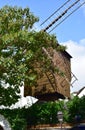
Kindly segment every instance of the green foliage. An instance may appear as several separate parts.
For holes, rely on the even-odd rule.
[[[78,115],[79,114],[81,118],[81,122],[83,120],[85,120],[85,96],[81,97],[83,98],[74,97],[74,99],[72,99],[65,103],[64,101],[51,102],[41,103],[37,103],[28,108],[16,109],[11,110],[9,109],[2,109],[0,110],[0,114],[4,115],[5,117],[6,118],[7,118],[10,123],[13,130],[24,130],[27,126],[31,126],[39,124],[55,124],[60,122],[58,122],[57,113],[58,111],[62,111],[63,113],[63,122],[70,122],[68,123],[73,122],[71,123],[75,122],[75,115]]]
[[[62,110],[63,112],[63,108],[64,109],[62,104],[64,104],[60,101],[58,102],[51,102],[41,103],[35,104],[30,108],[29,108],[27,113],[30,113],[27,115],[27,119],[28,125],[45,124],[53,124],[58,123],[57,114],[58,111]]]
[[[8,109],[1,109],[0,112],[3,116],[4,114],[4,116],[9,122],[11,126],[12,130],[25,130],[27,125],[25,117],[26,112],[25,114],[25,109],[24,108],[22,109],[16,109],[12,110]]]
[[[66,46],[58,45],[57,50],[58,51],[62,50],[63,51],[64,51],[68,48]]]
[[[76,96],[74,98],[70,100],[67,104],[68,108],[68,114],[69,116],[68,121],[71,122],[75,121],[75,117],[76,115],[80,115],[81,116],[81,120],[85,120],[85,110],[84,112],[85,106],[85,96],[84,96],[81,98],[80,98]]]
[[[29,64],[27,67],[27,65],[29,61],[33,55],[33,50],[32,52],[31,48],[32,47],[28,48],[29,44],[31,44],[32,34],[34,33],[28,33],[28,29],[29,31],[33,26],[34,23],[38,21],[38,18],[33,15],[29,10],[29,8],[22,9],[22,8],[6,6],[0,9],[0,105],[10,106],[10,105],[15,103],[18,100],[20,91],[19,86],[22,86],[25,79],[29,77],[25,76],[29,68]]]
[[[46,47],[45,48],[52,46],[55,47],[55,46],[57,42],[55,36],[51,36],[45,32],[41,31],[39,32],[35,32],[32,28],[34,24],[34,23],[38,21],[38,18],[33,15],[30,11],[29,8],[24,8],[24,9],[16,7],[4,6],[6,7],[1,8],[0,11],[0,105],[10,106],[10,105],[16,103],[19,97],[20,89],[19,87],[23,85],[24,83],[28,84],[29,87],[36,83],[36,81],[38,77],[38,75],[36,71],[34,66],[36,62],[40,62],[42,61],[45,65],[45,71],[46,69],[46,63],[48,67],[50,64],[45,56],[42,51],[42,47]]]
[[[16,103],[19,97],[20,89],[20,87],[25,84],[24,83],[28,85],[30,87],[35,84],[37,80],[40,75],[35,69],[35,64],[38,63],[43,67],[42,71],[47,71],[45,70],[50,69],[51,62],[47,56],[47,55],[43,53],[42,48],[43,47],[47,48],[50,47],[56,48],[58,42],[57,41],[55,36],[54,35],[50,35],[47,33],[42,31],[38,32],[37,32],[32,29],[35,22],[38,22],[39,19],[32,14],[29,9],[30,8],[24,8],[24,9],[16,7],[4,6],[6,7],[1,8],[0,11],[0,105],[10,106],[10,105]]]
[[[67,102],[62,101],[64,100],[55,102],[50,102],[39,104],[34,104],[29,110],[28,108],[28,113],[30,113],[26,116],[28,116],[27,120],[29,125],[30,125],[35,122],[35,124],[53,124],[58,123],[57,114],[58,111],[62,111],[63,113],[63,121],[66,122],[70,122],[68,123],[75,122],[75,116],[78,115],[81,117],[81,121],[84,120],[85,120],[85,96],[81,97],[83,98],[78,98],[77,96]],[[31,121],[28,120],[32,119],[31,120]]]

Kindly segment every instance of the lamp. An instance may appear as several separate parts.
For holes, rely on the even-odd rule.
[[[59,123],[60,121],[61,130],[62,130],[63,117],[63,115],[62,111],[58,111],[57,116]]]

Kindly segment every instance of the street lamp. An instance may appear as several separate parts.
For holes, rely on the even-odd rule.
[[[63,115],[62,111],[58,111],[57,116],[59,123],[60,121],[61,130],[62,130],[63,117]]]

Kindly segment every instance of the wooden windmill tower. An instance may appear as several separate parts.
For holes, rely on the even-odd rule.
[[[54,70],[50,69],[49,68],[48,72],[46,72],[42,73],[42,75],[37,81],[37,86],[34,86],[29,89],[25,85],[25,96],[26,96],[30,95],[35,97],[39,99],[39,100],[50,101],[56,100],[60,98],[64,99],[65,97],[70,98],[70,86],[73,86],[73,84],[77,79],[75,75],[71,72],[71,58],[72,58],[70,54],[66,51],[56,51],[56,47],[55,49],[51,48],[43,48],[43,51],[48,57],[50,59],[53,66],[59,68],[58,73],[52,71]],[[60,15],[43,29],[43,31],[47,31],[49,33],[53,30],[66,19],[73,13],[82,6],[85,2],[83,2],[80,6],[79,1],[81,0],[76,0],[70,4],[71,0],[68,0],[49,17],[40,25],[43,25],[57,13],[62,9],[63,10]],[[42,70],[42,68],[39,63],[37,65],[36,63],[36,68],[39,74],[41,74]],[[69,6],[64,10],[65,5]],[[76,7],[76,8],[73,7],[77,6]],[[68,11],[71,10],[71,12]],[[71,79],[74,78],[74,80]],[[54,24],[57,23],[56,25]],[[54,28],[51,28],[52,27]]]

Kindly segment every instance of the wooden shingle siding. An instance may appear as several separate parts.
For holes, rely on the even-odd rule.
[[[70,90],[71,74],[71,65],[70,60],[71,56],[65,51],[56,51],[56,50],[52,48],[47,50],[52,58],[53,66],[59,68],[59,70],[63,75],[58,74],[57,72],[52,72],[50,69],[48,72],[41,74],[44,76],[41,76],[37,81],[37,85],[38,83],[37,87],[34,86],[30,88],[25,86],[25,96],[26,96],[30,95],[38,98],[41,97],[42,100],[46,100],[46,97],[45,97],[47,94],[47,100],[55,100],[61,97],[62,99],[62,97],[66,97],[70,98]],[[42,71],[42,68],[39,68],[39,72]],[[53,95],[54,93],[54,97]]]

